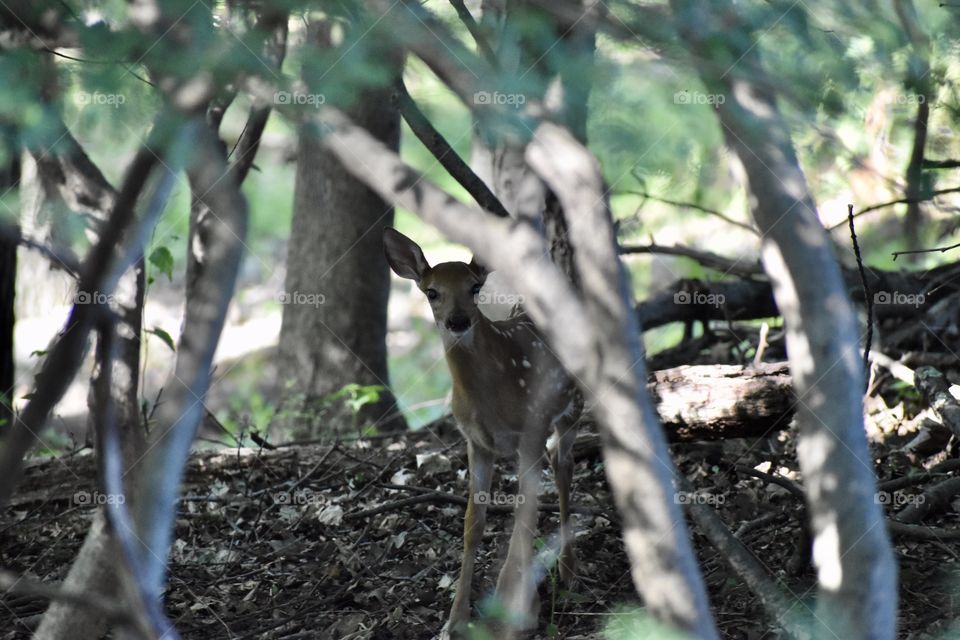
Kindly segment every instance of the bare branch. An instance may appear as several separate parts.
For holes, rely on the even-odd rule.
[[[797,601],[788,597],[768,572],[764,566],[753,554],[730,530],[711,506],[695,500],[687,500],[686,509],[699,530],[705,535],[724,560],[759,599],[768,618],[783,626],[790,638],[812,638],[809,629],[809,623],[803,619],[799,612],[804,610]],[[678,475],[678,484],[681,490],[691,494],[695,493],[693,485],[684,477]]]
[[[624,255],[635,254],[655,254],[679,256],[689,258],[706,267],[727,274],[748,278],[762,276],[763,272],[759,262],[754,262],[734,260],[706,251],[680,246],[651,245],[624,245],[619,248],[619,253]]]
[[[944,189],[935,190],[924,196],[920,196],[913,198],[908,197],[900,198],[868,206],[858,211],[854,215],[854,219],[862,215],[900,204],[906,204],[929,201],[940,195],[960,192],[960,187],[952,187]],[[844,219],[828,228],[830,232],[848,225],[848,220]]]
[[[237,155],[232,161],[231,169],[238,184],[243,183],[257,153],[261,138],[272,109],[268,106],[251,106],[246,125],[235,150]],[[271,28],[270,35],[264,46],[263,57],[275,71],[279,72],[286,54],[288,30],[288,15],[284,12],[277,14],[269,14],[261,20],[262,26]],[[211,129],[217,130],[218,126]]]
[[[924,159],[922,164],[923,168],[938,169],[943,169],[960,168],[960,160],[952,159],[932,160],[934,159]]]
[[[497,57],[486,38],[481,32],[478,24],[466,6],[463,0],[450,0],[461,20],[474,40],[478,49],[493,69],[499,67],[499,62]]]
[[[24,247],[35,251],[47,258],[53,267],[62,269],[75,278],[79,277],[80,265],[75,254],[67,249],[43,242],[22,234],[16,225],[0,223],[0,236],[9,241],[15,242]]]
[[[618,194],[628,194],[635,195],[673,206],[693,209],[719,218],[732,225],[748,231],[755,235],[759,235],[757,229],[753,226],[747,223],[741,222],[733,219],[719,211],[691,202],[685,202],[673,200],[656,196],[645,191],[635,190],[618,191]]]
[[[397,91],[397,97],[401,114],[416,136],[455,180],[464,187],[479,205],[496,216],[509,217],[509,214],[500,201],[481,178],[460,157],[441,134],[432,125],[409,94],[401,79]]]

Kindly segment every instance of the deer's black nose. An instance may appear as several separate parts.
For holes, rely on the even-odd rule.
[[[458,316],[453,316],[447,319],[446,323],[446,328],[454,332],[459,333],[467,330],[470,325],[470,320],[467,316],[457,315]]]

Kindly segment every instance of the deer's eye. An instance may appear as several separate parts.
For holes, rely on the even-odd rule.
[[[471,295],[475,296],[479,294],[481,290],[482,286],[482,284],[479,283],[475,284],[471,287]]]
[[[438,296],[439,295],[437,291],[436,290],[432,288],[428,288],[426,291],[427,298],[430,300],[435,300]]]

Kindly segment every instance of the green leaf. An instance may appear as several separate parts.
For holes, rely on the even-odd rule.
[[[168,280],[172,281],[172,275],[174,260],[171,251],[165,246],[160,246],[153,250],[149,257],[150,264],[157,268],[162,273],[168,276]]]
[[[170,334],[161,328],[156,327],[147,330],[147,332],[156,336],[162,340],[171,350],[175,352],[176,350],[175,344]]]

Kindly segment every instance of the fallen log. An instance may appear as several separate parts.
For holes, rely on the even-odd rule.
[[[795,403],[791,376],[786,362],[778,363],[762,363],[757,366],[723,365],[684,366],[655,372],[648,387],[668,436],[673,441],[746,437],[760,437],[789,426]]]

